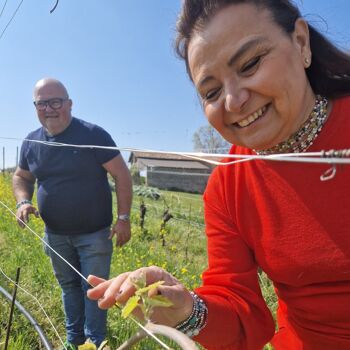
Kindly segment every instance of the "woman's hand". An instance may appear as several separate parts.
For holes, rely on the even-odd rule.
[[[174,277],[163,269],[153,266],[138,269],[132,272],[127,272],[109,280],[105,280],[95,276],[91,275],[88,278],[89,283],[95,287],[87,291],[87,297],[93,300],[98,300],[98,304],[100,308],[105,309],[112,307],[116,303],[121,304],[125,304],[130,297],[133,296],[136,290],[131,280],[134,279],[139,279],[144,276],[147,285],[160,281],[164,281],[164,284],[149,292],[149,297],[156,294],[160,294],[170,300],[174,304],[170,307],[155,307],[151,316],[151,321],[156,323],[174,327],[190,315],[193,307],[193,300],[188,290]],[[138,307],[134,313],[138,318],[143,319],[143,315]]]

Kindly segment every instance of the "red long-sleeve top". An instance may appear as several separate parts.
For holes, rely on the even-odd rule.
[[[195,338],[209,350],[260,350],[271,338],[276,350],[350,350],[350,165],[337,165],[335,178],[322,182],[319,177],[332,165],[324,164],[294,163],[254,160],[233,165],[217,167],[210,178],[204,197],[205,205],[206,232],[208,240],[208,268],[203,275],[203,286],[195,290],[206,301],[209,310],[207,327]],[[337,100],[333,105],[332,112],[318,137],[308,151],[313,151],[350,148],[350,97]],[[276,334],[273,319],[262,297],[259,286],[257,272],[258,267],[265,271],[274,284],[279,302],[278,317],[278,330]],[[230,153],[243,154],[255,154],[251,150],[234,146]]]

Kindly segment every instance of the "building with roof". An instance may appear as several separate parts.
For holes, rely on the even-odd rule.
[[[135,151],[130,153],[129,162],[137,167],[139,171],[145,175],[147,186],[156,187],[160,189],[180,191],[194,193],[203,193],[205,189],[209,176],[213,169],[213,165],[206,163],[206,162],[194,159],[181,155],[165,153],[149,152],[141,152]]]

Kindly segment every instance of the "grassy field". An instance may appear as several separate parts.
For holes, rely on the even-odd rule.
[[[156,265],[163,267],[173,274],[189,288],[194,288],[200,285],[201,273],[206,265],[206,242],[204,233],[202,200],[200,195],[185,194],[174,192],[162,192],[160,198],[156,200],[135,196],[131,218],[133,226],[132,239],[127,245],[114,251],[111,274],[114,275],[143,266]],[[12,214],[0,205],[0,268],[8,276],[15,279],[17,266],[21,268],[20,285],[37,298],[46,311],[60,336],[64,339],[64,317],[61,304],[60,290],[53,275],[49,258],[44,254],[42,242],[28,230],[19,228]],[[10,342],[8,350],[33,350],[42,349],[39,338],[27,320],[16,310],[14,314]],[[113,309],[108,312],[108,342],[113,350],[136,331],[136,326],[130,321],[121,319],[119,310]],[[36,319],[50,341],[56,347],[60,347],[60,342],[53,328],[36,301],[19,289],[17,298],[26,309]],[[12,209],[16,206],[12,193],[10,176],[0,175],[0,200]],[[8,320],[10,306],[7,300],[0,294],[0,349],[2,349],[5,339],[5,330]],[[272,287],[264,275],[261,275],[262,289],[269,306],[275,312],[276,302]],[[159,349],[158,345],[149,339],[139,343],[135,348],[146,350]],[[30,227],[42,236],[44,227],[41,219],[31,218]],[[143,200],[147,210],[144,226],[144,230],[140,228],[139,207]],[[13,286],[0,272],[0,286],[12,293]],[[161,231],[163,213],[167,208],[173,217]]]

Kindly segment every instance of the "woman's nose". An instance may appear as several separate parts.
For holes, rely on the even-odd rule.
[[[226,90],[225,99],[225,110],[228,112],[241,112],[249,98],[249,93],[247,89],[245,89],[239,88],[241,89],[233,88],[231,87]]]

